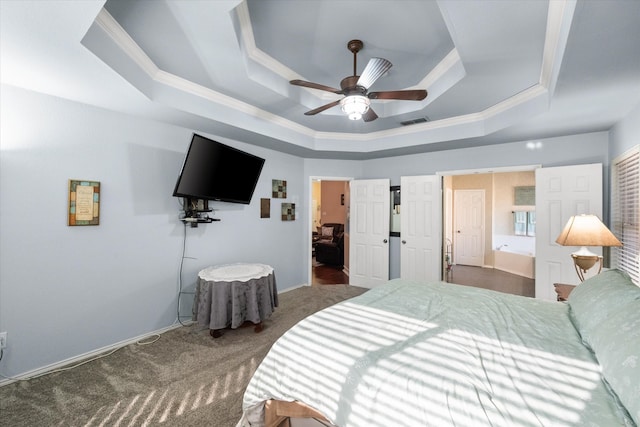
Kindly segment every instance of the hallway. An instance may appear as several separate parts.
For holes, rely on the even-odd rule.
[[[349,279],[348,275],[344,273],[342,267],[327,265],[316,262],[315,257],[312,260],[312,286],[317,285],[349,284]]]

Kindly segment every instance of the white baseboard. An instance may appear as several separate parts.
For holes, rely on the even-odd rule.
[[[137,342],[155,335],[159,335],[172,330],[183,326],[179,323],[175,323],[170,326],[148,333],[107,346],[48,365],[7,378],[0,377],[0,387],[10,384],[17,381],[27,380],[33,377],[40,376],[49,372],[95,357],[108,352]],[[184,323],[194,323],[190,321]]]
[[[278,290],[278,293],[282,293],[290,291],[296,289],[304,287],[310,286],[309,284],[305,283],[290,287],[282,290]]]

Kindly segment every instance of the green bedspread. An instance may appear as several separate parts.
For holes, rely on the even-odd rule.
[[[243,405],[245,413],[239,425],[260,426],[264,400],[271,399],[302,401],[325,415],[334,424],[341,427],[406,426],[629,426],[635,425],[615,396],[603,381],[598,363],[589,349],[582,344],[580,337],[569,318],[568,305],[445,283],[417,283],[393,279],[385,285],[308,317],[278,340],[257,370],[246,391]]]

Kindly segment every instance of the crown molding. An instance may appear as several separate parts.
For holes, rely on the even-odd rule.
[[[108,35],[112,38],[115,43],[143,70],[153,79],[160,70],[157,66],[131,37],[120,25],[106,9],[102,8],[98,14],[94,22]]]
[[[577,2],[576,0],[566,0],[562,1],[549,1],[549,5],[542,64],[539,82],[541,85],[549,90],[550,96],[554,93],[571,26]]]
[[[489,127],[492,132],[514,124],[523,115],[509,114],[514,110],[525,111],[530,115],[547,111],[550,92],[555,86],[568,36],[576,0],[549,1],[548,19],[545,37],[545,44],[539,83],[481,111],[477,112],[394,129],[363,133],[324,132],[315,130],[160,69],[109,13],[103,8],[97,16],[94,23],[112,40],[116,47],[143,71],[147,78],[160,88],[163,102],[170,107],[175,107],[171,102],[171,96],[181,93],[201,100],[187,110],[200,116],[277,138],[291,144],[307,147],[310,140],[315,150],[326,150],[329,145],[333,150],[336,141],[358,143],[356,147],[337,147],[346,151],[360,150],[367,153],[372,147],[364,144],[373,142],[380,148],[395,148],[486,135]],[[241,48],[249,59],[283,80],[283,87],[288,87],[288,80],[300,76],[256,47],[246,2],[242,1],[236,8],[235,12],[241,29],[239,33]],[[421,80],[418,86],[437,87],[441,94],[460,80],[465,74],[464,65],[457,50],[453,49],[437,66]],[[211,117],[211,112],[222,107],[229,110],[223,117]],[[246,123],[261,123],[260,128],[253,129],[242,125]],[[158,95],[152,90],[148,97],[155,101],[159,101]],[[211,108],[202,108],[202,101],[213,104]],[[258,120],[243,120],[241,116],[248,116]],[[180,99],[183,104],[188,100]]]

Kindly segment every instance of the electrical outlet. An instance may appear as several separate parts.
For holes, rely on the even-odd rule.
[[[7,332],[0,332],[0,349],[2,349],[6,348],[7,344]]]

